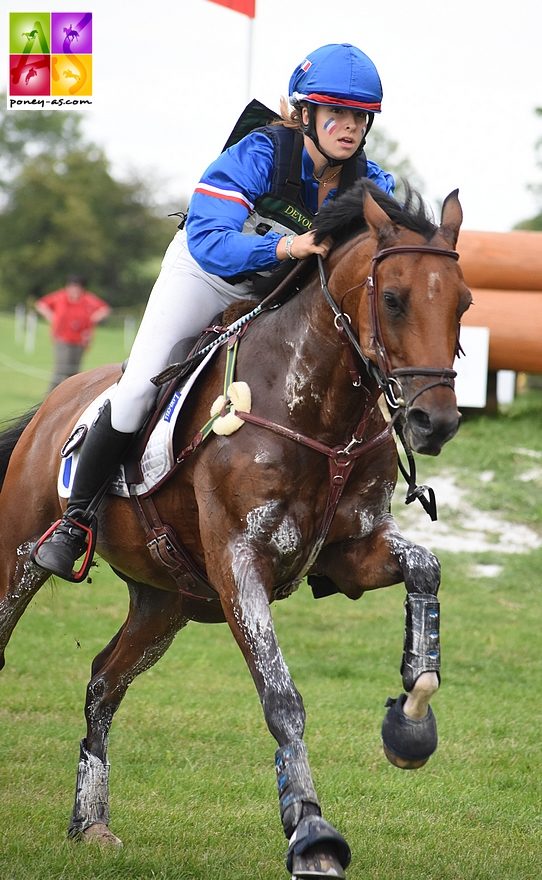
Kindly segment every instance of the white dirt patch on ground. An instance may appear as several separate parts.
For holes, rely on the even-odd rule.
[[[526,553],[542,546],[542,536],[526,525],[507,521],[498,511],[482,511],[470,502],[467,492],[459,484],[461,476],[451,471],[429,478],[426,483],[435,491],[438,510],[438,520],[432,523],[418,502],[404,506],[404,482],[399,481],[394,499],[393,513],[406,537],[435,551],[442,550],[454,552],[488,552],[502,554]],[[498,567],[490,565],[477,566],[477,574],[494,577],[499,573]],[[487,482],[492,478],[488,471],[481,474],[481,482]],[[533,479],[532,469],[526,479]]]
[[[514,452],[518,454],[523,455],[529,458],[542,459],[542,452],[522,447],[515,447]]]
[[[542,483],[542,467],[534,467],[527,471],[526,471],[519,475],[518,479],[522,482],[527,482],[531,483],[540,482]]]

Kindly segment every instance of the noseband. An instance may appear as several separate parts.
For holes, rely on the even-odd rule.
[[[447,368],[436,368],[408,367],[392,369],[381,331],[378,309],[378,265],[387,257],[407,253],[420,253],[446,257],[459,260],[459,252],[422,245],[404,245],[380,250],[373,257],[371,263],[371,272],[365,283],[368,297],[371,344],[375,351],[377,360],[376,366],[364,353],[358,340],[350,326],[350,317],[339,309],[328,288],[322,258],[318,255],[318,263],[321,287],[325,297],[335,315],[335,326],[344,333],[369,372],[383,392],[390,407],[396,410],[403,409],[408,410],[419,396],[434,387],[441,386],[454,387],[453,381],[457,375],[455,370]],[[409,376],[433,377],[435,379],[421,388],[407,401],[404,394],[400,379]],[[459,339],[456,345],[459,349]]]

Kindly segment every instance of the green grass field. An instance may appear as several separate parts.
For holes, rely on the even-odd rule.
[[[27,335],[25,326],[19,327],[14,320],[13,315],[0,312],[0,421],[20,415],[42,400],[46,394],[53,369],[53,355],[48,326],[40,318],[37,326],[35,336],[31,333]],[[129,351],[122,329],[105,325],[98,327],[93,342],[84,357],[82,366],[85,370],[101,364],[123,361]],[[29,344],[33,337],[34,347],[29,351]]]
[[[327,818],[346,836],[354,852],[348,880],[540,880],[542,873],[541,627],[542,621],[541,548],[509,553],[500,542],[491,550],[438,553],[443,566],[442,605],[443,684],[432,704],[439,722],[440,748],[423,770],[408,773],[390,766],[382,754],[379,734],[386,696],[399,694],[403,631],[402,586],[367,594],[358,604],[337,596],[315,602],[306,586],[273,609],[282,650],[307,707],[307,741],[315,783]],[[161,662],[134,682],[113,723],[110,745],[112,830],[124,840],[124,849],[114,853],[67,842],[65,834],[73,799],[79,740],[84,733],[83,704],[90,662],[123,621],[128,601],[123,584],[101,562],[91,583],[79,586],[58,582],[44,586],[21,620],[6,652],[6,667],[0,674],[0,880],[272,880],[287,876],[283,861],[285,842],[279,822],[273,763],[275,743],[267,731],[250,675],[226,627],[190,625],[179,636]],[[421,481],[443,472],[454,472],[479,517],[499,516],[542,537],[542,393],[532,391],[498,418],[469,418],[438,460],[417,458]],[[34,354],[15,340],[11,316],[0,316],[2,339],[0,418],[19,414],[43,397],[51,367],[46,330],[41,325]],[[102,327],[86,364],[120,360],[126,355],[121,332]],[[494,577],[481,577],[475,565],[499,565]],[[405,534],[413,513],[398,502]],[[455,526],[475,530],[476,519],[467,523],[455,512]],[[447,515],[446,498],[439,498],[442,518]]]

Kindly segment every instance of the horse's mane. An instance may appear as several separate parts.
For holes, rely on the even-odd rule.
[[[420,234],[428,240],[433,236],[437,229],[433,216],[418,192],[405,181],[403,183],[405,198],[403,203],[398,202],[395,198],[385,193],[374,183],[366,179],[360,179],[342,195],[322,208],[314,221],[315,239],[318,243],[330,235],[337,245],[368,229],[363,214],[363,198],[367,191],[395,224]]]

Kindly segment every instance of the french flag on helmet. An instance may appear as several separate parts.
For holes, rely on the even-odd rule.
[[[289,88],[290,103],[297,104],[302,101],[334,107],[341,107],[365,111],[372,114],[380,112],[383,92],[379,75],[375,65],[367,55],[351,44],[326,44],[309,54],[295,70],[290,79]]]

